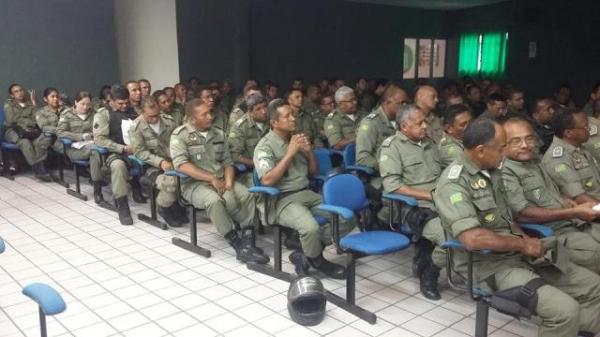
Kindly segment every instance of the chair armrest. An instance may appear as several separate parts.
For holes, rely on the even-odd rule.
[[[59,138],[59,140],[63,145],[70,146],[73,142],[73,140],[69,138]]]
[[[55,136],[56,134],[55,132],[49,131],[43,131],[44,136],[49,137]]]
[[[257,193],[266,194],[272,196],[276,196],[280,194],[280,190],[274,187],[264,186],[253,186],[248,189],[249,192],[253,193]]]
[[[109,152],[107,148],[96,145],[92,145],[91,148],[91,150],[99,153],[100,154],[108,154]]]
[[[22,293],[36,302],[39,306],[45,315],[53,315],[58,314],[66,310],[66,305],[63,299],[58,292],[51,287],[45,284],[41,283],[34,283],[27,286],[23,289]]]
[[[367,166],[355,165],[344,166],[344,171],[358,171],[364,173],[368,175],[374,175],[375,172],[373,168]]]
[[[415,198],[396,193],[384,193],[381,198],[388,200],[401,202],[409,206],[417,206],[418,204],[416,199]]]
[[[234,165],[234,167],[237,173],[244,173],[248,172],[248,168],[245,164],[237,162],[235,162]]]
[[[330,205],[324,204],[322,204],[318,206],[318,209],[329,213],[338,215],[348,220],[353,218],[355,213],[351,210],[344,207]]]
[[[469,252],[472,252],[468,250],[467,250],[460,240],[456,239],[450,239],[452,240],[448,240],[444,241],[441,245],[441,248],[446,249],[452,249],[461,250]],[[477,251],[482,254],[489,254],[493,251],[489,249],[485,249],[483,250]]]
[[[140,166],[141,167],[145,166],[145,162],[137,157],[138,156],[133,155],[129,155],[128,158],[130,160],[135,164]]]
[[[184,179],[189,177],[188,175],[182,172],[174,170],[170,170],[165,172],[165,175],[170,176],[172,176],[182,178]]]
[[[526,234],[537,237],[546,237],[553,236],[554,234],[554,230],[549,227],[544,225],[536,224],[521,224],[521,227]]]

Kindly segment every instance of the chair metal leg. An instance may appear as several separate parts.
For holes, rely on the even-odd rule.
[[[64,155],[57,153],[58,161],[58,170],[59,176],[57,181],[54,181],[57,183],[66,188],[69,188],[70,186],[64,179]]]
[[[87,196],[81,193],[80,178],[80,166],[74,163],[75,179],[76,181],[75,190],[73,190],[69,188],[67,188],[67,192],[68,194],[77,198],[81,200],[85,201],[89,200]]]
[[[277,225],[272,225],[273,231],[273,258],[274,262],[272,267],[268,264],[259,264],[251,262],[247,263],[247,268],[254,271],[279,279],[284,281],[289,282],[295,278],[295,275],[282,271],[282,248],[281,231],[281,227]]]
[[[157,191],[156,186],[153,186],[150,198],[151,217],[150,217],[143,213],[138,214],[138,219],[151,225],[162,229],[166,231],[168,227],[166,223],[159,221],[157,217],[157,207],[156,203]]]
[[[476,306],[476,312],[475,333],[475,337],[488,337],[488,330],[489,308],[489,304],[484,300],[478,300]]]
[[[9,167],[10,167],[11,157],[10,155],[11,151],[2,151],[2,155],[4,162],[2,176],[10,180],[14,180],[14,176],[11,173]]]
[[[42,309],[43,308],[39,307],[40,326],[41,333],[41,337],[47,337],[46,319]]]
[[[196,219],[197,221],[196,211],[195,207],[191,206],[192,210],[192,221],[190,227],[190,241],[188,242],[184,240],[177,238],[176,237],[172,238],[172,243],[177,246],[184,249],[202,256],[209,258],[211,255],[211,251],[205,248],[201,247],[197,245],[197,226]]]

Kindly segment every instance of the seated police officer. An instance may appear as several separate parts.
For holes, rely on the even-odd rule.
[[[503,123],[507,138],[506,157],[502,171],[504,183],[510,195],[508,202],[511,209],[519,222],[543,223],[553,228],[556,235],[569,251],[570,261],[596,272],[600,272],[600,224],[588,222],[597,218],[600,214],[592,209],[593,203],[586,203],[572,207],[567,206],[549,175],[542,170],[537,153],[537,138],[531,126],[526,120],[518,118],[512,118]]]
[[[420,280],[420,288],[423,295],[427,298],[436,300],[441,298],[438,290],[437,283],[441,267],[445,265],[445,255],[443,250],[436,248],[434,255],[434,245],[439,246],[445,239],[443,230],[432,201],[432,192],[441,171],[437,147],[433,140],[427,136],[427,115],[415,105],[401,105],[396,114],[396,121],[398,132],[394,135],[384,140],[379,150],[379,167],[384,191],[388,193],[397,193],[416,198],[420,207],[408,210],[403,209],[403,222],[412,228],[418,241],[415,246],[414,269]],[[385,222],[389,216],[389,208],[384,206],[378,215],[380,221]],[[418,223],[412,219],[416,211],[423,215],[423,220]],[[396,218],[395,223],[400,222],[400,218]]]
[[[149,165],[140,181],[143,186],[151,193],[154,184],[159,192],[156,198],[156,203],[158,207],[158,214],[162,216],[169,226],[175,227],[180,226],[188,221],[185,210],[177,203],[176,188],[176,178],[167,176],[162,173],[173,169],[169,146],[171,134],[177,126],[175,121],[170,115],[161,114],[159,106],[155,98],[151,96],[142,97],[140,105],[141,115],[135,119],[130,131],[131,143],[135,156]]]
[[[525,260],[546,259],[545,248],[550,241],[526,236],[512,218],[508,198],[513,197],[505,190],[500,169],[506,144],[506,134],[500,125],[489,119],[478,118],[468,125],[463,140],[465,150],[459,159],[443,171],[437,185],[434,200],[445,229],[473,253],[475,286],[486,290],[499,291],[525,286],[529,291],[520,291],[515,300],[522,302],[541,318],[539,336],[577,336],[578,330],[600,333],[600,277],[587,269],[561,259],[555,261],[533,265]],[[465,274],[467,263],[466,255],[457,252],[452,258],[457,272]],[[556,245],[550,252],[560,253],[560,249]],[[494,253],[480,253],[488,249]],[[531,292],[533,296],[524,296]]]
[[[128,184],[130,163],[128,157],[133,154],[133,146],[125,144],[125,137],[128,137],[128,127],[137,116],[135,110],[129,107],[129,91],[123,85],[112,85],[111,90],[109,108],[102,108],[94,115],[93,138],[95,144],[108,149],[109,153],[104,163],[110,171],[110,180],[113,196],[118,212],[121,225],[133,225],[133,220],[131,216],[127,197],[130,182],[134,201],[140,203],[145,202],[138,179],[133,176]],[[101,189],[103,181],[93,181],[94,187],[94,198],[96,203],[101,204],[104,200]],[[102,160],[100,153],[93,151],[90,158],[90,166],[97,165]]]
[[[459,157],[463,150],[462,140],[465,128],[472,119],[471,109],[467,106],[462,104],[456,104],[448,107],[442,117],[444,132],[443,136],[439,143],[438,147],[442,169],[450,165],[453,161]]]
[[[355,141],[356,135],[356,129],[366,113],[357,110],[357,99],[353,90],[349,87],[343,86],[336,91],[335,95],[336,109],[327,116],[324,123],[324,131],[327,137],[327,141],[331,148],[338,150],[343,150],[345,146]]]
[[[329,224],[319,225],[314,218],[318,207],[322,202],[322,197],[318,194],[309,189],[309,177],[318,174],[318,168],[310,141],[303,133],[292,135],[296,129],[296,120],[292,108],[281,100],[273,100],[269,106],[269,112],[271,131],[259,141],[254,152],[254,166],[263,185],[277,187],[281,192],[276,202],[269,211],[269,218],[279,225],[291,228],[299,232],[302,251],[296,251],[290,255],[290,261],[295,265],[297,274],[306,274],[311,267],[333,278],[345,279],[345,268],[326,260],[322,254],[324,247],[331,244],[331,230]],[[340,221],[340,235],[344,235],[352,229],[351,224],[345,221]]]
[[[184,198],[198,208],[206,210],[208,216],[219,232],[235,250],[237,259],[243,262],[268,263],[269,258],[260,251],[255,245],[254,225],[256,210],[256,203],[253,195],[248,192],[247,187],[235,181],[235,173],[230,153],[225,143],[225,136],[222,130],[212,125],[213,117],[210,106],[199,99],[193,99],[186,104],[187,122],[172,133],[170,144],[171,154],[175,168],[190,177],[182,182],[181,191]],[[234,221],[238,222],[242,231],[242,237],[236,231]]]

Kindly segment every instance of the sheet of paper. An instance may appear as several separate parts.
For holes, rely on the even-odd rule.
[[[71,147],[76,149],[80,149],[86,146],[86,145],[93,144],[93,141],[80,141],[76,142],[73,142],[71,145]]]
[[[125,144],[126,145],[130,145],[129,131],[134,121],[129,119],[127,120],[122,120],[121,126],[123,139]]]

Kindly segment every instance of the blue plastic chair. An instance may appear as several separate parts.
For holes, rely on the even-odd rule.
[[[343,155],[343,164],[345,172],[353,172],[362,173],[371,176],[375,174],[375,170],[370,167],[360,165],[356,165],[355,161],[356,155],[356,143],[350,143],[344,148]]]
[[[492,299],[494,294],[477,287],[474,285],[473,266],[473,257],[474,253],[485,254],[491,254],[493,250],[481,250],[476,252],[467,250],[460,240],[454,239],[449,239],[440,246],[448,251],[446,266],[448,283],[452,288],[469,292],[470,297],[476,302],[475,337],[487,337],[488,333],[489,309],[492,305]],[[548,237],[554,235],[554,231],[550,228],[546,226],[538,224],[522,224],[521,227],[525,233],[531,236],[538,237]],[[467,276],[461,275],[454,270],[453,261],[453,251],[461,251],[467,254],[468,263],[467,264]],[[455,273],[461,280],[463,285],[459,285],[454,276]],[[587,335],[583,331],[580,335]],[[515,317],[519,319],[523,317]]]
[[[63,299],[58,292],[48,285],[41,283],[34,283],[26,286],[22,291],[23,294],[36,302],[39,307],[39,311],[41,335],[43,337],[47,337],[46,322],[46,316],[49,316],[59,314],[66,310],[66,305]]]
[[[0,236],[0,254],[2,254],[5,250],[5,244],[2,238]]]
[[[356,214],[368,206],[368,202],[363,185],[359,178],[351,174],[342,174],[329,178],[323,186],[323,204],[318,208],[331,214],[331,222],[332,236],[336,244],[341,250],[349,255],[349,262],[347,267],[346,290],[346,298],[344,299],[336,295],[331,301],[343,309],[372,324],[376,323],[376,315],[356,305],[355,296],[355,276],[356,260],[361,257],[371,255],[381,255],[391,253],[405,249],[410,246],[410,240],[403,234],[387,231],[378,231],[362,232],[349,234],[342,238],[339,237],[339,218],[341,217],[347,220],[353,219]]]
[[[388,223],[391,230],[399,231],[408,236],[412,236],[414,234],[412,230],[406,225],[402,224],[394,224],[394,211],[397,204],[399,213],[400,209],[403,205],[411,207],[419,205],[415,198],[400,194],[391,192],[393,193],[386,193],[382,194],[382,199],[389,201],[389,206]],[[398,225],[399,228],[396,228],[395,225]]]
[[[179,247],[202,256],[209,258],[211,255],[211,251],[198,245],[197,232],[197,211],[201,210],[194,207],[192,203],[184,199],[181,192],[181,179],[189,179],[189,176],[182,172],[175,170],[170,170],[164,173],[168,176],[173,176],[177,178],[177,202],[184,207],[190,207],[192,216],[190,227],[190,238],[189,242],[176,237],[172,237],[172,243]]]

